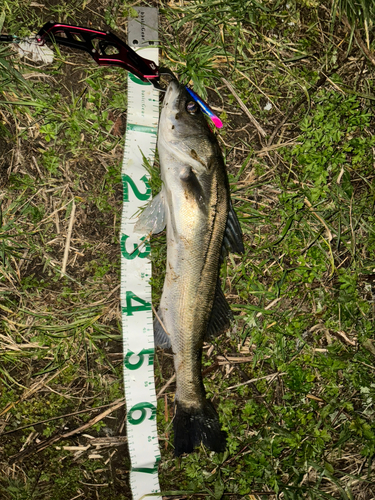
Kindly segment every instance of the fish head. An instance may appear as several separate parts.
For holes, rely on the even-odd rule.
[[[159,154],[167,153],[169,157],[172,157],[182,163],[191,167],[198,173],[202,173],[210,169],[214,159],[222,156],[214,134],[211,130],[204,115],[198,103],[193,99],[184,86],[173,80],[169,85],[166,92],[160,118],[159,127],[159,135],[158,144]]]

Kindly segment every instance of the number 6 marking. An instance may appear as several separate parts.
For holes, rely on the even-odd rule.
[[[148,402],[143,402],[135,405],[131,408],[127,416],[127,418],[130,424],[137,425],[141,424],[146,418],[147,416],[147,409],[151,410],[151,414],[149,418],[149,420],[154,420],[156,417],[156,407],[152,404]],[[141,414],[139,418],[133,418],[133,413],[137,411],[141,411]]]

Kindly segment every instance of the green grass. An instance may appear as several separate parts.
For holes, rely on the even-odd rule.
[[[375,493],[374,360],[375,353],[374,310],[375,256],[373,136],[374,68],[363,52],[359,38],[372,49],[371,1],[355,17],[351,2],[320,3],[311,1],[269,2],[204,0],[160,4],[162,62],[207,98],[226,124],[218,135],[228,169],[232,196],[244,232],[245,255],[231,255],[221,270],[223,286],[236,318],[232,330],[204,348],[205,384],[228,434],[228,451],[215,455],[202,448],[178,460],[173,457],[173,383],[158,400],[158,426],[161,450],[160,481],[165,498],[250,499],[372,499]],[[98,68],[88,56],[61,49],[52,66],[37,68],[29,62],[20,63],[8,46],[1,46],[0,57],[0,499],[48,499],[52,500],[130,498],[128,473],[130,465],[123,437],[124,406],[72,437],[54,441],[57,436],[82,427],[123,396],[121,328],[119,302],[120,258],[121,168],[126,107],[126,73],[119,69]],[[6,0],[3,32],[26,35],[50,19],[117,30],[123,37],[131,2],[49,2],[43,9],[14,0]],[[164,236],[152,239],[153,300],[156,307],[163,285],[166,250]],[[156,360],[156,384],[158,392],[174,373],[170,355],[159,350]],[[60,276],[73,198],[77,208],[66,275]],[[231,84],[242,101],[267,134],[263,138],[241,108],[222,78]],[[152,188],[156,193],[161,183],[152,169]]]

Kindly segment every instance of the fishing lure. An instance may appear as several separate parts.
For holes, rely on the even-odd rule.
[[[219,117],[215,114],[205,101],[195,93],[192,89],[187,86],[186,85],[186,89],[193,99],[198,103],[202,110],[212,121],[217,128],[222,128],[223,124]]]

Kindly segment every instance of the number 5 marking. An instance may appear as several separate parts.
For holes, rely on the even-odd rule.
[[[153,365],[154,359],[154,349],[149,348],[151,349],[144,349],[141,351],[136,355],[134,352],[130,351],[126,354],[124,361],[124,365],[129,369],[131,370],[135,370],[141,367],[144,361],[144,356],[147,355],[149,356],[148,362],[148,366]],[[131,363],[129,359],[133,356],[137,356],[139,360],[134,363]]]

